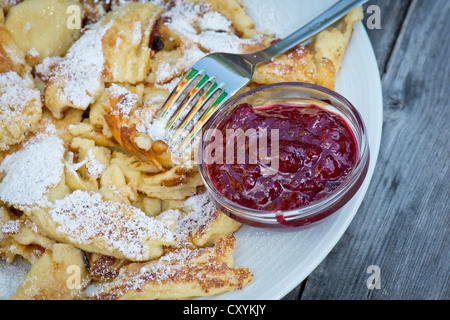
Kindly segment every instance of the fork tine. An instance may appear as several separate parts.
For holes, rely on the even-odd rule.
[[[208,89],[199,99],[195,105],[190,111],[188,115],[184,118],[183,122],[178,126],[178,128],[173,135],[171,142],[172,143],[174,143],[182,131],[194,117],[202,108],[208,100],[218,90],[220,90],[220,88],[215,80],[214,78],[211,85]]]
[[[187,146],[201,129],[206,122],[221,105],[225,102],[228,95],[229,94],[225,91],[221,87],[222,91],[219,95],[209,107],[205,111],[201,117],[196,123],[194,127],[185,138],[180,145],[178,149],[178,153],[182,153]]]
[[[180,81],[175,89],[176,90],[173,90],[164,104],[157,117],[158,120],[162,119],[171,108],[172,104],[177,100],[186,89],[188,86],[193,80],[199,72],[199,71],[193,68],[192,67]]]
[[[185,110],[186,106],[188,106],[192,102],[194,98],[198,96],[198,94],[205,86],[210,78],[209,77],[206,73],[207,72],[203,71],[198,74],[202,76],[202,77],[199,81],[190,91],[187,96],[168,122],[166,126],[166,130],[170,130],[174,125],[175,122]]]

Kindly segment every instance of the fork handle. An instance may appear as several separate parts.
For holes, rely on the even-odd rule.
[[[344,16],[351,9],[356,6],[361,5],[368,0],[341,0],[333,6],[307,24],[293,33],[289,36],[279,41],[273,45],[263,50],[253,53],[241,55],[254,65],[277,56],[285,52],[299,44],[309,39],[319,32],[330,26]]]

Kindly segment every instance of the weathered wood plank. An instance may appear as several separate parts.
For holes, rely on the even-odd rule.
[[[302,292],[306,283],[306,281],[303,281],[302,283],[298,285],[295,289],[290,292],[285,296],[281,299],[284,300],[299,300],[299,296],[300,298],[302,294]]]
[[[449,87],[450,61],[450,34],[450,2],[446,0],[428,1],[413,0],[383,77],[384,107],[385,112],[383,134],[379,158],[372,182],[358,214],[341,240],[319,267],[307,279],[301,299],[450,299],[450,250],[448,239],[450,228],[449,158],[450,134],[448,123],[450,116],[447,92]],[[369,276],[366,269],[371,265],[379,266],[381,274],[381,289],[368,289],[366,282]]]
[[[365,21],[367,21],[373,13],[369,10],[371,6],[375,5],[380,8],[380,15],[381,21],[380,23],[381,29],[376,29],[366,28],[368,34],[372,42],[381,76],[384,74],[385,70],[404,20],[406,14],[412,0],[371,0],[364,5]]]

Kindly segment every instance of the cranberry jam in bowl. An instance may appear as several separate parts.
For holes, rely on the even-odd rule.
[[[287,82],[263,86],[246,92],[230,101],[213,115],[203,128],[201,143],[197,160],[200,173],[206,188],[219,210],[242,223],[259,227],[300,227],[315,223],[334,213],[344,206],[358,191],[366,175],[369,163],[369,150],[365,126],[359,113],[349,101],[337,93],[321,86],[297,82]]]

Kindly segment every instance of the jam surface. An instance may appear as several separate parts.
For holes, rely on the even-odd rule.
[[[250,159],[250,139],[245,138],[245,145],[240,145],[234,140],[234,158],[232,162],[227,152],[223,152],[223,161],[213,161],[206,165],[208,173],[219,192],[233,202],[252,209],[274,211],[296,209],[325,197],[341,184],[355,165],[358,155],[356,139],[344,119],[340,116],[325,110],[315,105],[304,105],[278,104],[254,108],[248,104],[241,104],[234,109],[231,114],[220,122],[217,128],[222,134],[224,151],[230,141],[227,133],[241,128],[245,133],[249,129],[255,129],[257,135],[261,135],[265,128],[267,133],[265,153],[268,157],[278,157],[278,162],[268,163],[267,158],[260,157],[255,161]],[[245,149],[245,161],[238,161],[237,153]],[[277,138],[278,145],[272,143],[272,138]],[[273,170],[273,163],[277,163],[277,170]],[[215,156],[214,150],[211,155]]]

